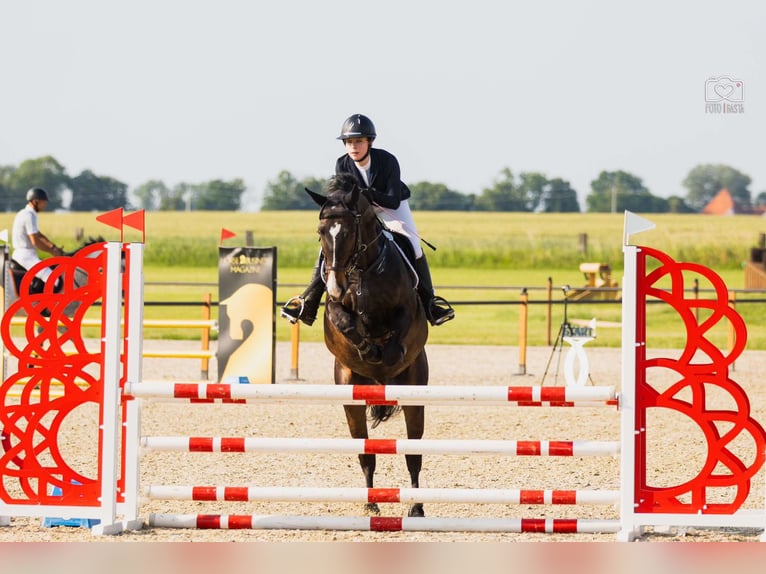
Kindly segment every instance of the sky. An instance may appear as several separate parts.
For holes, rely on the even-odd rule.
[[[752,177],[752,197],[766,190],[766,64],[766,4],[754,1],[636,1],[388,0],[379,3],[338,0],[128,0],[0,0],[0,165],[17,165],[25,160],[52,154],[73,177],[85,169],[122,181],[132,188],[155,178],[172,185],[241,177],[247,183],[247,208],[254,208],[267,183],[285,169],[298,178],[331,176],[343,146],[335,139],[346,116],[366,113],[377,127],[376,145],[398,156],[404,181],[442,183],[456,191],[478,194],[499,179],[504,168],[562,178],[576,188],[583,210],[590,185],[601,171],[626,170],[639,178],[657,196],[687,195],[681,183],[693,166],[708,163],[729,165]],[[720,113],[705,97],[723,77],[741,83],[738,113]]]

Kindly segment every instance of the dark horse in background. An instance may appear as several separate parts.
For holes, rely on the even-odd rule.
[[[27,272],[27,270],[12,259],[8,260],[8,270],[11,282],[7,289],[5,306],[7,307],[17,298],[21,289],[22,281]],[[86,271],[78,267],[75,270],[73,278],[73,287],[78,288],[88,283],[88,275]],[[71,256],[84,248],[97,243],[102,243],[106,240],[101,236],[96,237],[90,237],[78,247],[75,250],[63,253],[64,256]],[[41,294],[44,290],[45,285],[43,281],[36,277],[30,280],[28,294]],[[67,316],[72,317],[81,304],[77,301],[74,301],[65,308],[64,312]],[[60,292],[63,286],[57,283],[54,287],[54,292]]]
[[[426,385],[428,381],[428,363],[424,348],[428,335],[427,319],[416,289],[417,279],[413,269],[377,218],[370,200],[352,176],[340,175],[331,179],[326,188],[327,197],[306,190],[320,206],[318,231],[324,260],[327,299],[324,320],[325,344],[335,357],[334,370],[335,383],[346,385]],[[368,438],[366,405],[343,405],[351,436],[360,439]],[[408,439],[421,439],[424,431],[424,406],[402,406]],[[406,454],[405,458],[413,489],[419,487],[419,476],[422,465],[422,454]],[[372,488],[376,462],[375,454],[359,454],[359,460],[368,488]],[[373,405],[369,408],[373,428],[393,415],[396,410],[393,406]],[[416,503],[409,508],[408,516],[424,516],[422,503]],[[377,515],[380,511],[375,503],[367,503],[366,510]]]

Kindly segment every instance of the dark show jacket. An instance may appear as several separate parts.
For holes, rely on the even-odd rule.
[[[394,155],[382,149],[376,148],[370,148],[370,154],[371,160],[370,185],[375,203],[389,209],[397,209],[401,201],[409,198],[411,194],[409,189],[401,180],[399,163]],[[347,153],[336,160],[335,174],[351,174],[356,177],[361,187],[366,187],[364,180],[353,160]]]

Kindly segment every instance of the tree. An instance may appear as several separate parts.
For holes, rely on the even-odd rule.
[[[572,189],[569,182],[559,178],[555,178],[546,182],[543,188],[543,192],[536,210],[547,213],[581,212],[576,190]]]
[[[520,181],[517,190],[518,198],[524,198],[525,204],[525,211],[535,212],[541,209],[543,200],[548,182],[547,178],[542,174],[535,172],[525,172],[520,174]]]
[[[165,183],[160,180],[150,180],[133,189],[133,194],[137,200],[137,209],[154,210],[159,207],[161,197],[167,196],[169,191]]]
[[[106,211],[126,207],[127,199],[127,185],[111,177],[98,176],[88,169],[71,179],[69,185],[72,192],[72,200],[70,206],[70,211]]]
[[[0,211],[9,212],[19,208],[23,204],[24,198],[16,198],[12,192],[11,184],[12,185],[11,179],[15,170],[15,166],[0,166]]]
[[[263,201],[261,209],[265,211],[270,210],[316,210],[317,204],[309,197],[304,188],[308,188],[319,193],[324,187],[326,182],[320,179],[309,178],[299,182],[288,170],[283,170],[278,175],[276,180],[269,181],[265,188]]]
[[[186,209],[187,202],[187,198],[191,196],[193,185],[182,182],[170,189],[159,190],[159,201],[158,208],[162,211],[182,211]]]
[[[490,211],[529,211],[525,194],[525,190],[521,189],[514,181],[514,177],[510,169],[506,167],[501,172],[501,177],[496,180],[493,187],[484,189],[476,199],[475,206],[477,210]]]
[[[677,196],[672,196],[667,199],[668,203],[668,213],[692,213],[693,211],[685,202],[684,198]]]
[[[727,189],[735,202],[746,209],[751,208],[751,194],[748,187],[752,181],[750,177],[729,166],[721,164],[700,164],[691,169],[682,184],[687,190],[686,203],[693,211],[700,212],[715,195],[723,189]]]
[[[239,178],[231,181],[213,180],[193,187],[190,202],[190,208],[197,210],[234,211],[239,210],[240,206],[240,199],[246,188],[243,180]]]
[[[668,212],[668,203],[666,199],[652,195],[643,184],[641,178],[624,171],[620,170],[611,172],[602,171],[597,179],[591,182],[591,192],[586,199],[589,212],[621,212],[626,210],[649,213]]]
[[[471,209],[473,204],[474,198],[456,191],[451,190],[445,185],[441,183],[432,183],[424,181],[409,185],[411,195],[409,202],[412,208],[416,210],[423,210],[442,211],[446,210],[457,211],[467,211]]]
[[[64,167],[51,156],[44,156],[39,158],[26,160],[19,165],[9,178],[10,193],[17,199],[19,208],[23,205],[26,191],[33,187],[40,187],[46,190],[49,198],[48,209],[53,210],[61,207],[61,192],[69,187],[69,178]]]

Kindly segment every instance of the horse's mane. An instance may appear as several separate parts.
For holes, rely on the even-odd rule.
[[[360,186],[356,177],[350,174],[343,173],[334,176],[328,180],[325,189],[327,204],[332,205],[341,205],[347,209],[361,213],[365,212],[372,202],[369,193],[368,189]]]
[[[341,173],[330,178],[325,187],[325,191],[328,197],[334,195],[345,195],[352,192],[355,187],[358,187],[357,179],[353,175],[345,173]]]
[[[100,236],[88,236],[88,238],[81,243],[81,247],[86,247],[93,244],[97,243],[101,243],[105,242],[105,238],[103,236],[99,235]]]

